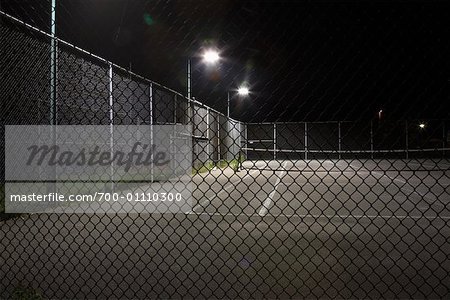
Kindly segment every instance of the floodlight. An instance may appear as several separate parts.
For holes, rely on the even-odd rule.
[[[249,89],[247,87],[243,86],[242,86],[238,88],[238,94],[241,96],[247,96],[249,93]]]
[[[204,62],[208,64],[215,64],[220,58],[219,54],[217,51],[213,50],[208,50],[204,52],[203,57]]]

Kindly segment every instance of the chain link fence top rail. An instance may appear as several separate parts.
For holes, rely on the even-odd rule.
[[[284,105],[284,99],[292,94],[277,88],[272,94],[282,98],[274,102],[253,94],[261,103],[233,105],[239,118],[234,119],[222,113],[225,107],[219,104],[217,109],[168,88],[53,35],[50,21],[57,8],[41,14],[35,12],[48,9],[53,1],[22,4],[12,0],[0,11],[1,77],[0,95],[3,108],[1,159],[5,162],[5,125],[103,125],[172,126],[191,125],[193,134],[173,139],[190,139],[192,144],[192,171],[188,175],[193,186],[191,209],[184,213],[74,214],[0,214],[0,297],[87,298],[440,298],[450,298],[450,167],[449,120],[443,117],[415,119],[402,112],[396,114],[396,120],[387,119],[381,110],[375,119],[365,113],[351,121],[331,104],[320,105],[326,94],[315,100],[308,98],[290,114],[294,101]],[[71,36],[83,40],[77,28],[68,26],[73,3],[61,1],[58,5],[66,30],[57,36]],[[155,1],[155,11],[189,11],[182,2]],[[144,192],[156,178],[144,181],[135,174],[129,173]],[[258,16],[258,4],[249,1],[242,10]],[[323,83],[311,72],[312,95]],[[5,164],[2,164],[2,201],[5,197]],[[352,103],[341,103],[339,110],[353,111]],[[147,13],[143,20],[149,27],[155,20]],[[341,77],[357,76],[347,68],[342,71]],[[280,65],[292,74],[299,63],[292,66]],[[137,9],[139,1],[131,1],[128,10]],[[336,116],[343,116],[342,121],[324,121],[321,116],[336,120]],[[80,2],[79,13],[92,4]],[[127,5],[119,13],[120,19],[126,18]],[[374,101],[367,93],[363,95],[372,107]],[[143,137],[142,141],[153,141],[153,130],[151,135]],[[335,91],[338,95],[346,88],[345,83]],[[306,16],[311,23],[315,7]],[[80,14],[80,22],[88,22],[88,17]],[[112,191],[120,191],[119,185],[112,185]],[[271,35],[277,30],[264,27]],[[277,22],[269,13],[267,21]],[[301,86],[300,95],[310,87]],[[301,110],[304,118],[294,118]],[[281,74],[273,73],[273,78],[279,79]],[[314,51],[310,44],[304,51]],[[281,4],[277,9],[290,10]],[[249,39],[251,31],[242,33]],[[365,58],[356,65],[365,65]],[[399,112],[405,104],[399,103]]]

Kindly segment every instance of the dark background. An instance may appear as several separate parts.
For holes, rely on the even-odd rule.
[[[383,109],[383,119],[425,119],[450,117],[449,101],[450,79],[449,69],[450,55],[450,4],[443,1],[410,2],[402,1],[246,1],[230,0],[164,1],[124,0],[57,0],[57,35],[63,39],[169,87],[186,94],[186,60],[193,56],[193,95],[196,99],[226,113],[226,93],[247,80],[252,92],[249,98],[233,98],[232,116],[243,121],[269,121],[368,120],[377,118],[378,110]],[[46,31],[50,30],[50,0],[0,0],[1,9]],[[206,68],[199,56],[208,47],[218,47],[223,58],[217,68]]]

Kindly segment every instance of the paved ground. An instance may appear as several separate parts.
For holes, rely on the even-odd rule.
[[[46,297],[152,297],[175,298],[181,297],[274,298],[304,297],[375,298],[385,297],[416,298],[450,298],[450,274],[450,174],[448,162],[417,161],[399,162],[330,161],[286,162],[257,162],[257,170],[247,161],[244,170],[236,174],[229,170],[218,170],[195,177],[195,204],[190,214],[114,215],[31,215],[3,222],[0,226],[0,260],[1,296],[8,297],[15,286],[21,284],[41,290]]]

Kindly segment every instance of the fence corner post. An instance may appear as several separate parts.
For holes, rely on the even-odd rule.
[[[305,158],[303,159],[307,160],[308,158],[308,131],[307,122],[305,122],[304,125],[304,152]]]
[[[342,122],[338,121],[338,150],[339,152],[338,157],[339,159],[343,158],[341,156],[341,152],[342,148],[341,143],[342,139],[341,134],[341,123]]]

